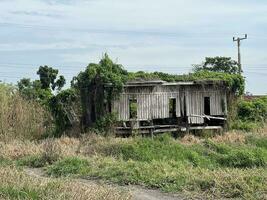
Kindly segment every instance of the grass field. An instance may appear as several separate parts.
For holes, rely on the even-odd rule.
[[[77,139],[69,138],[65,137],[57,139],[51,139],[38,142],[23,141],[14,141],[7,143],[0,143],[0,164],[2,168],[10,170],[10,166],[16,165],[14,173],[21,173],[17,170],[25,166],[36,167],[43,167],[48,175],[60,178],[58,182],[62,183],[62,177],[68,177],[68,179],[75,177],[99,179],[123,185],[134,184],[143,186],[149,188],[157,188],[166,192],[179,193],[183,193],[192,197],[200,195],[210,198],[231,198],[254,199],[267,199],[267,172],[266,168],[267,162],[267,140],[266,133],[248,134],[235,132],[231,132],[221,136],[217,136],[208,139],[195,137],[190,135],[178,140],[174,139],[167,134],[156,137],[154,139],[141,137],[124,139],[122,138],[106,138],[93,135]],[[0,188],[0,194],[6,195],[10,195],[8,188]],[[99,196],[106,194],[101,189],[99,189]],[[39,195],[44,194],[38,189]],[[56,191],[51,189],[51,194]],[[80,192],[73,189],[72,192]],[[122,194],[117,194],[127,198]],[[3,180],[1,173],[1,180]],[[18,187],[16,184],[14,188]]]

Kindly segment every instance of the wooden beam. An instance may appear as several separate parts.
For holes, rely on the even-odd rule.
[[[208,120],[213,119],[223,120],[226,121],[227,119],[223,117],[216,117],[208,115],[198,115],[192,114],[188,117],[196,117],[203,118],[207,118]]]
[[[198,126],[196,127],[191,127],[188,129],[193,130],[208,130],[219,129],[223,129],[223,127],[221,126]]]

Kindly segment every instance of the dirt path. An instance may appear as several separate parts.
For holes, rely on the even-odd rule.
[[[132,199],[135,200],[183,200],[188,199],[181,195],[177,195],[167,194],[161,192],[157,190],[145,189],[138,186],[119,186],[111,185],[119,189],[129,190],[132,196]],[[48,178],[42,168],[25,168],[24,170],[27,175],[38,178]],[[90,186],[95,185],[99,185],[99,182],[93,180],[81,179],[74,179],[79,182]]]

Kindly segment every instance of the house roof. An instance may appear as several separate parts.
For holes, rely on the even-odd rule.
[[[192,81],[186,81],[172,82],[168,82],[160,80],[151,80],[145,81],[147,80],[144,80],[140,81],[130,81],[125,84],[124,87],[130,87],[147,86],[154,86],[158,85],[169,86],[186,85],[212,85],[219,84],[223,84],[226,82],[219,80],[210,80]]]

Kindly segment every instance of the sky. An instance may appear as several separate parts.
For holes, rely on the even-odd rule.
[[[246,91],[256,94],[267,94],[267,0],[261,0],[138,0],[27,0],[0,0],[0,80],[10,83],[15,83],[23,77],[37,79],[36,71],[40,65],[47,65],[59,69],[59,73],[64,75],[68,82],[91,62],[98,62],[106,51],[114,61],[121,64],[129,71],[161,71],[169,73],[180,74],[189,73],[192,69],[192,64],[198,64],[204,61],[205,57],[226,56],[237,60],[237,44],[233,42],[233,36],[242,37],[248,33],[248,39],[242,41],[241,48],[243,69],[246,80]]]

